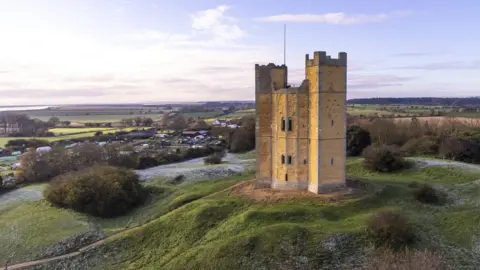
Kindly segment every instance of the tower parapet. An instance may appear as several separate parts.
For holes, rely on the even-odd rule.
[[[306,54],[306,67],[313,66],[327,65],[330,66],[347,66],[347,53],[343,52],[339,52],[337,58],[333,58],[324,51],[315,51],[314,54],[313,60],[309,58],[309,54]]]
[[[276,65],[272,63],[267,64],[269,65],[262,65],[256,64],[255,67],[256,89],[256,92],[272,92],[270,91],[281,89],[286,87],[288,78],[288,69],[286,65]]]

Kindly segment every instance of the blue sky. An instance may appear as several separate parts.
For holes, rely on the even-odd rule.
[[[0,2],[0,105],[179,101],[253,99],[254,64],[283,63],[283,25],[287,24],[287,61],[290,83],[300,83],[303,78],[305,54],[323,49],[335,57],[340,50],[349,53],[348,97],[463,96],[478,96],[480,57],[476,51],[480,46],[478,33],[480,2],[476,1],[345,0],[341,1],[303,0],[243,0],[239,1],[189,0],[166,1],[162,0],[17,0]]]

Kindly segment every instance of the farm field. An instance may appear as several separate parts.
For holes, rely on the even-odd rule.
[[[162,114],[114,114],[82,115],[65,115],[55,114],[54,116],[58,117],[61,121],[65,121],[85,123],[89,123],[112,122],[119,122],[123,119],[128,118],[133,118],[139,116],[145,117],[149,117],[153,119],[162,117],[164,115]],[[53,116],[49,115],[39,116],[34,113],[26,113],[32,118],[36,118],[43,121],[47,121]]]
[[[197,117],[202,118],[210,118],[215,117],[222,114],[222,112],[220,111],[214,111],[212,112],[207,112],[189,113],[182,113],[182,115],[186,118],[193,117],[193,118]]]
[[[116,130],[115,128],[109,128],[99,127],[97,128],[54,128],[47,130],[51,132],[52,132],[56,135],[62,135],[60,134],[67,135],[77,133],[85,133],[90,132],[103,131],[101,132]]]
[[[73,128],[56,128],[52,130],[56,129],[60,131],[69,132],[67,133],[62,133],[67,135],[52,137],[0,137],[0,147],[2,147],[6,144],[11,140],[18,139],[40,139],[50,141],[52,142],[57,141],[69,139],[88,137],[92,137],[95,135],[96,131],[101,130],[105,134],[113,133],[119,131],[129,131],[137,129],[148,129],[149,127],[132,127],[128,128],[124,128],[122,129],[114,128]]]

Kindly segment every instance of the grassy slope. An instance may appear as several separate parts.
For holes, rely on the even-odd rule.
[[[238,182],[252,177],[252,175],[246,175],[227,179],[200,182],[194,185],[178,186],[169,185],[164,183],[166,179],[158,179],[147,184],[155,190],[145,204],[132,211],[128,215],[109,219],[91,217],[78,213],[53,207],[45,201],[16,203],[0,212],[0,259],[1,263],[11,254],[16,254],[10,259],[13,263],[40,258],[41,251],[63,239],[88,230],[88,224],[95,224],[109,235],[127,228],[143,224],[187,203],[224,189]],[[13,242],[7,246],[2,244]]]
[[[383,209],[397,209],[406,212],[414,223],[419,239],[418,246],[442,250],[448,261],[460,265],[471,266],[475,259],[472,254],[480,228],[478,202],[471,201],[461,204],[452,202],[447,206],[437,206],[423,205],[415,200],[408,185],[411,181],[441,183],[448,189],[461,192],[463,196],[476,199],[480,194],[478,186],[466,184],[480,178],[480,174],[464,173],[452,168],[446,170],[439,167],[389,174],[368,173],[361,168],[361,159],[349,160],[348,169],[349,174],[368,177],[378,190],[365,197],[333,203],[328,203],[310,198],[304,198],[276,203],[260,203],[230,196],[225,192],[194,201],[159,217],[152,222],[127,234],[116,236],[108,240],[106,245],[75,259],[66,261],[56,265],[73,269],[87,266],[92,269],[321,269],[333,269],[349,259],[360,264],[363,258],[365,219],[373,213]],[[188,197],[195,198],[195,195],[184,195],[177,200],[186,202]],[[191,185],[189,189],[195,190],[197,185]],[[459,187],[451,184],[465,183]],[[45,267],[53,270],[53,264]]]
[[[39,202],[17,203],[0,212],[0,250],[0,263],[9,257],[14,262],[19,262],[36,257],[47,247],[65,238],[78,233],[84,232],[88,230],[88,223],[78,215],[71,211],[50,207],[44,200]]]

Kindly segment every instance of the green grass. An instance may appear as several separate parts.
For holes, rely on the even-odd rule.
[[[201,181],[194,184],[178,186],[166,185],[166,178],[159,178],[148,183],[147,186],[154,187],[156,191],[152,195],[145,204],[134,210],[125,216],[111,219],[99,219],[95,218],[91,220],[98,224],[108,233],[112,233],[130,227],[138,226],[156,218],[164,214],[173,209],[178,207],[191,200],[201,198],[215,192],[220,191],[240,181],[251,178],[253,175],[244,175],[242,176],[234,177],[227,179],[221,179],[213,181]]]
[[[80,216],[73,212],[49,206],[44,200],[37,202],[33,202],[14,204],[0,212],[0,247],[0,261],[4,262],[10,255],[13,262],[19,262],[37,257],[45,247],[52,245],[66,237],[79,233],[84,232],[88,230],[88,226],[85,220],[81,220]]]
[[[65,135],[76,133],[84,133],[100,131],[104,132],[107,131],[115,130],[115,128],[110,128],[99,127],[95,128],[57,128],[49,129],[49,131],[54,133],[56,135],[62,134]]]
[[[229,195],[229,191],[217,192],[252,176],[248,176],[178,186],[166,185],[164,177],[148,184],[158,189],[147,203],[124,217],[113,219],[90,219],[111,233],[126,227],[141,224],[145,225],[129,232],[112,237],[102,246],[82,256],[64,261],[62,267],[80,267],[88,265],[97,269],[299,269],[299,264],[306,263],[302,269],[330,269],[341,268],[344,262],[342,258],[347,257],[353,261],[360,261],[364,255],[362,248],[368,246],[365,236],[366,219],[380,210],[396,210],[405,212],[412,220],[418,240],[417,248],[441,249],[447,260],[458,257],[457,251],[461,251],[464,259],[461,266],[470,269],[474,264],[468,259],[480,234],[479,205],[480,188],[475,184],[465,185],[480,178],[479,173],[438,166],[420,169],[412,169],[391,174],[370,172],[364,169],[360,158],[348,159],[347,169],[349,175],[362,178],[373,188],[365,195],[334,202],[308,197],[303,197],[274,202],[255,201]],[[414,181],[441,184],[446,188],[471,199],[462,204],[449,201],[449,205],[443,206],[426,205],[416,201],[408,184]],[[332,247],[332,238],[338,240],[337,244]],[[44,269],[51,269],[53,265],[46,265]]]
[[[256,154],[255,151],[248,151],[250,152],[235,154],[236,157],[243,160],[255,159],[256,158]]]
[[[413,222],[418,233],[420,248],[441,248],[435,244],[440,241],[450,244],[445,249],[448,257],[455,248],[471,248],[480,230],[479,209],[469,205],[450,205],[445,212],[440,206],[424,205],[414,199],[408,184],[412,181],[447,184],[465,183],[480,178],[480,174],[436,167],[385,174],[368,172],[361,167],[362,159],[348,159],[348,173],[353,176],[367,178],[366,182],[374,184],[375,190],[367,195],[332,203],[312,198],[297,198],[274,203],[260,202],[229,196],[227,192],[218,193],[214,196],[205,197],[209,192],[206,183],[169,188],[166,197],[151,206],[151,211],[160,214],[152,222],[131,232],[113,237],[103,246],[88,255],[88,261],[100,269],[281,269],[295,269],[299,262],[293,258],[300,256],[308,261],[308,269],[331,269],[342,266],[342,256],[358,256],[355,261],[363,256],[361,250],[365,245],[365,221],[370,215],[381,210],[398,210],[407,213]],[[348,235],[335,249],[327,248],[325,244],[332,235]],[[80,258],[69,261],[73,265],[81,265],[87,262]]]
[[[410,183],[414,181],[421,183],[452,184],[460,184],[469,182],[480,179],[480,173],[448,166],[431,166],[420,169],[409,169],[391,173],[383,173],[373,172],[363,168],[363,160],[360,158],[352,158],[347,161],[347,173],[356,176],[382,182],[397,183]]]

